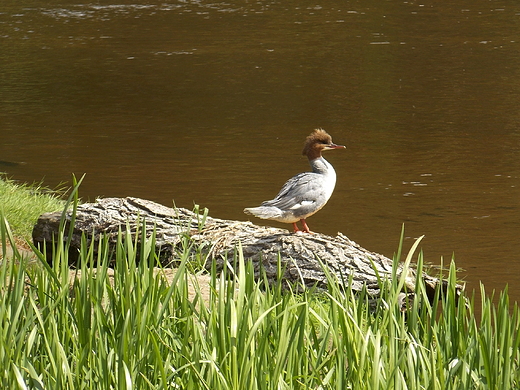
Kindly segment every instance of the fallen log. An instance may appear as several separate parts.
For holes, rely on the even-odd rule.
[[[278,276],[278,257],[285,271],[284,280],[301,285],[326,287],[327,277],[322,269],[324,264],[331,274],[346,282],[351,278],[353,291],[360,291],[365,285],[370,295],[377,296],[380,292],[378,278],[390,277],[392,273],[392,260],[380,254],[366,250],[339,232],[336,237],[319,234],[295,234],[283,229],[257,226],[250,222],[217,219],[182,208],[171,208],[143,199],[129,197],[100,199],[93,203],[82,204],[77,207],[74,226],[70,240],[69,265],[76,265],[83,234],[88,243],[99,241],[102,236],[114,245],[121,231],[139,232],[145,225],[147,236],[156,233],[156,250],[162,267],[175,266],[178,260],[179,247],[187,237],[205,252],[208,268],[214,260],[220,268],[230,263],[239,244],[241,246],[244,257],[253,263],[255,270],[264,269],[269,280],[274,281]],[[52,251],[52,243],[57,240],[62,212],[41,214],[33,230],[33,240],[35,245],[48,251],[48,260]],[[428,295],[432,295],[440,280],[425,274],[424,279]],[[405,286],[408,292],[413,292],[415,287],[415,270],[407,269]],[[71,212],[66,215],[67,222],[70,226]],[[403,272],[402,266],[398,266],[398,276]]]

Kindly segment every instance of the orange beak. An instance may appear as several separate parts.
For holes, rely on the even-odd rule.
[[[346,148],[346,146],[334,144],[332,143],[326,146],[326,150],[339,149]]]

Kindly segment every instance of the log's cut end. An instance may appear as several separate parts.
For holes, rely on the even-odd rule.
[[[33,241],[36,246],[47,252],[47,260],[52,258],[53,245],[59,238],[60,221],[65,217],[65,232],[71,232],[68,262],[72,266],[76,266],[82,237],[97,250],[100,239],[106,240],[112,251],[120,234],[130,232],[133,240],[136,234],[149,236],[155,231],[156,252],[162,266],[173,266],[178,261],[177,254],[183,239],[188,238],[205,250],[208,269],[214,260],[219,268],[234,264],[232,260],[237,248],[241,246],[244,257],[253,263],[255,270],[263,269],[270,281],[274,282],[279,277],[278,266],[280,261],[285,272],[283,278],[289,283],[295,283],[303,287],[317,286],[326,287],[328,279],[323,267],[333,276],[346,283],[350,280],[354,291],[360,291],[365,288],[370,295],[377,296],[380,292],[380,278],[391,277],[393,264],[391,260],[383,255],[366,250],[340,233],[335,237],[319,234],[294,234],[282,229],[258,226],[248,222],[216,219],[181,208],[171,208],[143,199],[127,197],[123,198],[106,198],[78,206],[75,215],[74,227],[70,229],[71,213],[48,213],[41,215],[33,230]],[[414,292],[416,277],[414,269],[406,269],[405,287],[408,292]],[[433,296],[436,286],[442,283],[439,279],[424,274],[427,292]],[[398,264],[398,276],[405,270]]]

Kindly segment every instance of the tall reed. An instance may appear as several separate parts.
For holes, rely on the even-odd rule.
[[[421,252],[416,256],[418,271],[415,297],[404,312],[398,298],[405,283],[395,272],[392,278],[380,281],[381,295],[374,305],[365,291],[354,293],[348,283],[340,283],[328,274],[329,290],[308,289],[303,292],[287,290],[280,281],[270,286],[264,273],[255,278],[255,271],[238,247],[230,264],[220,271],[212,264],[209,298],[196,287],[195,298],[188,299],[188,282],[195,279],[188,267],[198,249],[188,239],[179,254],[179,267],[172,279],[167,280],[161,270],[153,270],[158,261],[153,236],[139,241],[125,231],[120,232],[116,249],[112,254],[105,239],[97,244],[82,242],[78,270],[69,270],[67,263],[68,250],[64,223],[50,266],[45,254],[33,248],[38,260],[36,265],[17,251],[9,224],[2,216],[0,222],[2,249],[12,245],[13,255],[0,264],[0,385],[2,389],[366,389],[515,389],[520,387],[520,323],[517,304],[510,307],[506,288],[495,305],[482,287],[482,301],[457,294],[455,265],[451,265],[446,281],[447,291],[437,290],[438,300],[428,301],[421,275],[423,258]],[[404,267],[410,267],[415,247],[404,260]],[[475,305],[481,306],[481,320],[475,317]]]

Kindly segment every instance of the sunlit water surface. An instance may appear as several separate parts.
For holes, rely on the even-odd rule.
[[[301,152],[303,140],[314,128],[323,127],[348,149],[326,152],[338,175],[336,190],[328,205],[308,221],[312,230],[329,234],[341,231],[366,248],[391,256],[396,251],[403,222],[406,230],[406,248],[410,248],[414,238],[425,235],[421,245],[427,262],[448,264],[453,254],[471,289],[483,282],[488,290],[501,290],[508,283],[513,300],[520,299],[520,109],[520,5],[514,1],[455,1],[451,2],[381,1],[242,1],[114,2],[110,4],[74,2],[13,0],[4,2],[0,14],[0,169],[18,181],[41,181],[51,187],[87,173],[80,195],[86,200],[101,196],[136,196],[189,208],[195,203],[210,209],[210,214],[216,218],[248,220],[241,210],[273,197],[287,178],[309,168]],[[278,224],[252,219],[261,224]]]

